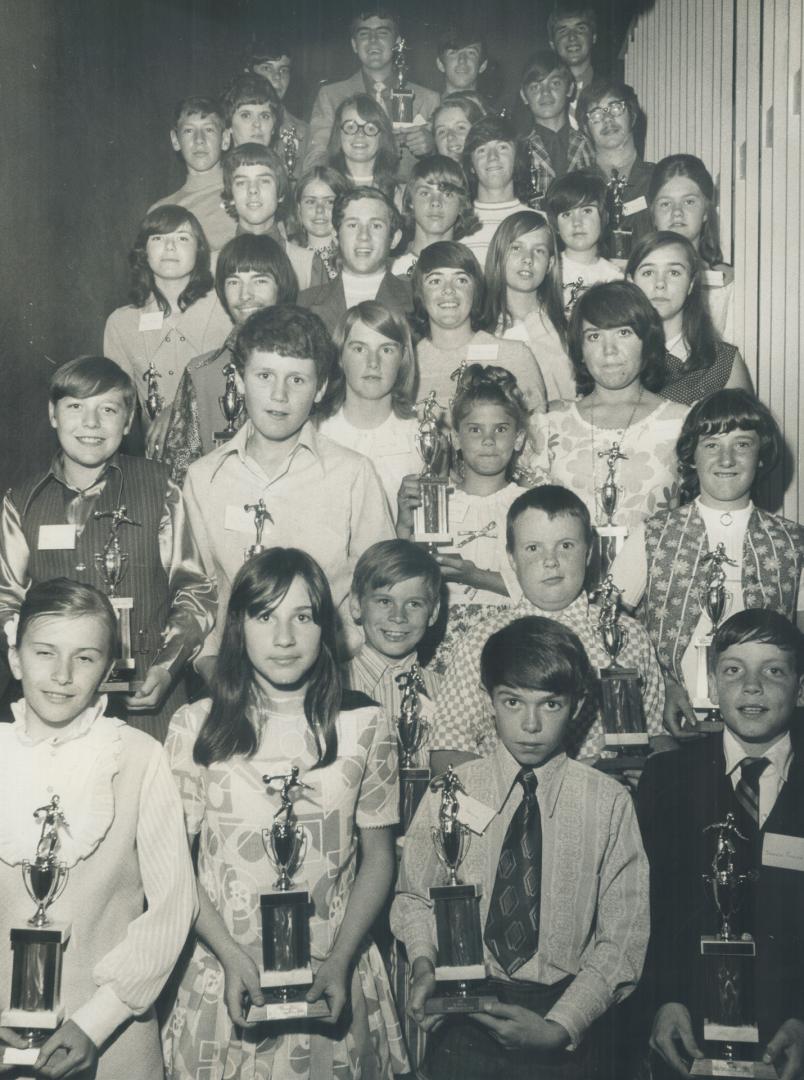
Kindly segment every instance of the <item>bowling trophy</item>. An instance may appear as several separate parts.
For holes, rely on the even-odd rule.
[[[245,504],[243,509],[247,512],[253,513],[256,535],[255,543],[247,548],[245,554],[246,559],[250,559],[266,550],[262,542],[263,533],[266,521],[273,523],[274,520],[264,503],[262,498],[256,504]]]
[[[600,581],[605,578],[628,532],[627,527],[614,524],[614,516],[618,507],[620,491],[616,476],[618,462],[628,460],[619,443],[615,441],[608,450],[597,451],[597,457],[606,460],[607,474],[605,480],[597,492],[602,510],[606,518],[606,523],[595,525],[595,531],[599,540],[598,547],[600,570]]]
[[[623,176],[615,169],[608,183],[608,188],[611,200],[611,215],[612,259],[628,260],[630,255],[633,237],[632,231],[623,226],[624,208],[623,194],[628,182],[627,178]]]
[[[598,592],[601,599],[598,627],[603,646],[612,664],[600,671],[602,702],[602,717],[604,729],[604,747],[615,751],[615,757],[601,758],[597,767],[605,772],[618,772],[642,767],[649,747],[641,690],[641,678],[637,669],[618,666],[617,658],[627,642],[628,632],[619,621],[622,595],[609,574]]]
[[[410,670],[396,675],[396,681],[402,692],[399,716],[397,720],[397,733],[400,751],[400,821],[402,832],[406,833],[430,780],[429,767],[417,765],[417,755],[429,735],[430,725],[422,718],[420,695],[425,689],[419,663],[415,662]]]
[[[237,421],[242,415],[245,401],[238,391],[236,381],[236,366],[231,362],[224,366],[222,373],[225,378],[225,386],[223,394],[218,398],[220,409],[227,423],[226,428],[214,433],[214,442],[216,447],[223,445],[235,435],[238,429]]]
[[[407,83],[408,64],[407,60],[408,46],[405,38],[400,36],[396,41],[393,50],[394,84],[391,90],[391,119],[395,128],[399,127],[403,128],[411,126],[414,120],[414,92]]]
[[[447,479],[435,473],[435,469],[445,460],[447,452],[447,442],[439,427],[437,411],[442,408],[436,400],[435,391],[431,391],[422,404],[422,414],[416,437],[417,449],[425,465],[419,479],[421,503],[414,511],[414,542],[423,544],[431,554],[435,554],[438,544],[449,544],[453,540],[448,530]]]
[[[759,1040],[754,997],[754,967],[756,959],[756,944],[751,935],[737,931],[738,914],[743,904],[745,890],[756,877],[756,871],[741,869],[748,857],[749,840],[738,830],[733,813],[728,813],[724,821],[706,827],[704,834],[714,833],[715,847],[710,873],[702,875],[705,888],[710,891],[719,915],[719,928],[717,934],[701,936],[700,947],[704,965],[704,1001],[703,1040],[720,1044],[722,1057],[694,1060],[691,1070],[692,1076],[755,1078],[775,1080],[777,1073],[772,1065],[738,1058],[735,1044],[758,1046]]]
[[[60,1001],[63,950],[69,938],[71,929],[69,923],[55,922],[48,918],[48,908],[62,893],[66,885],[69,871],[64,863],[58,860],[59,829],[67,826],[58,795],[53,795],[49,804],[34,811],[34,817],[42,826],[34,860],[21,862],[24,886],[37,909],[27,923],[10,927],[10,937],[13,954],[10,1007],[0,1012],[0,1025],[14,1029],[26,1040],[26,1048],[0,1047],[0,1064],[5,1065],[31,1065],[37,1060],[41,1046],[64,1019],[64,1008]]]
[[[548,174],[536,152],[532,146],[528,148],[529,154],[529,189],[527,201],[529,207],[537,211],[541,210],[542,204],[549,182]]]
[[[736,565],[727,555],[724,543],[718,543],[714,551],[704,556],[701,562],[707,567],[705,581],[699,600],[702,611],[707,615],[711,625],[711,632],[702,637],[698,636],[695,641],[697,653],[697,666],[695,692],[692,704],[695,710],[704,714],[697,726],[697,731],[720,730],[722,726],[719,710],[714,706],[709,697],[709,669],[710,647],[715,633],[725,614],[731,598],[726,588],[725,565]]]
[[[152,360],[142,377],[146,384],[146,391],[145,408],[150,420],[153,422],[161,411],[164,404],[163,398],[159,395],[157,379],[161,378],[161,374],[156,369]]]
[[[276,813],[271,827],[262,830],[263,847],[280,875],[271,891],[260,896],[262,931],[262,962],[260,970],[260,984],[265,1000],[265,1005],[251,1005],[248,1021],[322,1017],[329,1015],[329,1006],[323,999],[311,1004],[304,999],[313,981],[310,957],[310,927],[311,899],[308,884],[292,880],[300,869],[306,852],[306,833],[296,820],[293,805],[294,796],[311,787],[299,780],[299,767],[294,765],[288,774],[262,776],[267,789],[280,783],[280,809]]]
[[[285,164],[290,178],[294,177],[296,166],[298,161],[299,147],[299,139],[296,127],[292,124],[282,128],[280,132],[280,140]]]
[[[424,1012],[434,1014],[481,1011],[485,1005],[496,1000],[484,985],[489,973],[485,962],[479,904],[482,887],[478,884],[462,884],[458,878],[458,871],[468,851],[470,836],[467,826],[458,821],[459,806],[458,793],[467,794],[451,765],[446,772],[430,782],[431,791],[441,790],[438,826],[432,827],[432,838],[437,857],[447,872],[448,884],[430,887],[429,896],[433,903],[436,923],[437,955],[435,972],[436,994],[426,1001]]]
[[[94,511],[94,519],[111,518],[111,524],[108,538],[101,552],[94,555],[95,561],[100,571],[108,597],[117,617],[120,641],[120,652],[107,679],[99,688],[104,692],[130,692],[136,665],[132,652],[131,615],[134,603],[133,597],[118,596],[117,591],[125,575],[129,556],[121,550],[119,535],[120,526],[124,524],[139,527],[139,523],[128,517],[126,505],[120,505],[116,510]]]

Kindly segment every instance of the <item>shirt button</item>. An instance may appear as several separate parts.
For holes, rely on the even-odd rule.
[[[180,336],[180,340],[181,342],[185,342],[186,338],[184,336]]]
[[[175,372],[171,369],[169,369],[168,374],[172,376],[174,373]]]

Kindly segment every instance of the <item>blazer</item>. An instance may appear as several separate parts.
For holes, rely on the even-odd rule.
[[[341,276],[321,285],[302,290],[298,297],[299,305],[308,308],[320,317],[331,334],[346,314],[347,308]],[[376,300],[398,315],[406,316],[413,311],[412,287],[409,279],[395,276],[387,271],[376,294]]]

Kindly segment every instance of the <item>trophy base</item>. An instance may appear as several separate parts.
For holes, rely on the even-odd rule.
[[[233,428],[231,431],[227,430],[216,432],[214,432],[213,437],[215,448],[217,448],[224,445],[234,437],[237,433],[237,429]]]
[[[644,768],[649,752],[649,746],[640,744],[632,749],[616,748],[607,745],[604,749],[615,751],[608,756],[601,757],[595,764],[596,769],[608,775],[615,775],[633,770],[640,770]]]
[[[424,1013],[430,1015],[441,1015],[479,1012],[488,1004],[494,1004],[498,1002],[497,996],[490,992],[485,982],[488,974],[484,964],[451,967],[436,967],[437,992],[425,1002]]]
[[[132,659],[130,667],[126,667],[118,672],[114,671],[111,677],[100,685],[99,690],[103,693],[130,693],[134,687],[135,663]]]
[[[40,1051],[40,1047],[35,1046],[27,1048],[20,1049],[9,1046],[6,1046],[0,1049],[0,1063],[4,1066],[33,1066],[39,1057]]]
[[[612,229],[611,234],[612,258],[626,260],[630,257],[633,237],[633,233],[629,230],[617,229]]]
[[[54,1031],[59,1027],[64,1018],[64,1008],[48,1010],[26,1010],[18,1008],[9,1008],[0,1012],[0,1026],[29,1031]]]
[[[312,970],[308,967],[289,971],[272,971],[260,970],[260,985],[266,1000],[264,1004],[251,1006],[247,1017],[250,1022],[259,1021],[278,1021],[296,1019],[310,1019],[330,1017],[330,1009],[325,999],[310,1004],[304,999],[313,981]]]
[[[714,1077],[753,1078],[755,1080],[778,1080],[778,1075],[774,1065],[761,1062],[753,1062],[722,1059],[700,1059],[693,1062],[690,1071],[690,1076]]]
[[[694,704],[693,709],[698,717],[698,721],[695,730],[700,733],[710,733],[721,732],[724,726],[718,709],[705,704]]]

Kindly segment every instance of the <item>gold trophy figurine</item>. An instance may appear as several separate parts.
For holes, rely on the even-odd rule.
[[[50,802],[34,811],[34,819],[42,825],[34,859],[21,862],[24,887],[37,909],[27,922],[10,928],[10,937],[13,956],[10,1007],[0,1012],[0,1025],[17,1029],[28,1043],[24,1050],[6,1046],[0,1050],[0,1062],[4,1065],[31,1065],[36,1061],[42,1045],[62,1021],[65,1012],[60,1000],[63,950],[70,936],[71,925],[52,921],[47,914],[49,908],[65,890],[69,872],[64,862],[59,861],[60,830],[70,831],[58,795],[53,795]]]
[[[262,553],[265,549],[262,541],[265,524],[266,521],[274,522],[272,515],[268,510],[262,498],[257,503],[243,505],[246,512],[253,513],[256,534],[255,543],[246,550],[246,558],[248,559]]]
[[[222,445],[233,437],[237,431],[237,420],[241,417],[244,407],[244,400],[238,391],[236,380],[237,368],[231,361],[223,367],[222,372],[225,378],[225,385],[223,394],[218,398],[219,406],[227,424],[225,429],[214,433],[214,440],[216,447]]]
[[[706,567],[705,581],[699,599],[701,609],[707,616],[711,625],[711,631],[707,636],[696,638],[697,667],[695,694],[692,703],[695,711],[705,713],[698,725],[698,730],[721,730],[720,714],[709,698],[709,656],[711,644],[718,627],[729,606],[731,597],[726,587],[725,565],[736,566],[735,562],[727,556],[725,546],[721,541],[714,550],[701,559],[701,565]]]
[[[164,400],[159,393],[157,380],[163,376],[157,371],[153,361],[151,361],[146,371],[142,377],[146,384],[146,393],[145,408],[152,423],[161,411],[164,404]]]
[[[408,47],[405,37],[399,36],[396,41],[393,50],[394,84],[391,90],[391,117],[394,127],[410,127],[413,123],[414,92],[407,83],[408,64],[407,59]]]
[[[129,692],[136,665],[132,652],[131,614],[134,602],[132,597],[117,596],[117,591],[125,575],[129,556],[121,549],[119,530],[122,525],[141,527],[139,523],[129,518],[125,504],[108,511],[95,511],[93,515],[95,519],[111,518],[109,536],[101,552],[95,554],[95,561],[100,571],[108,597],[117,616],[120,635],[120,654],[116,659],[110,676],[99,688],[105,692]]]

